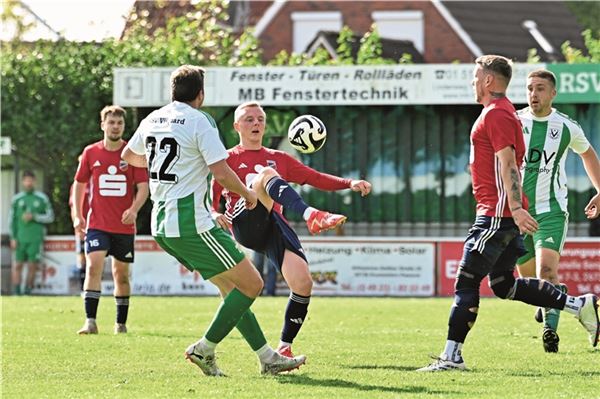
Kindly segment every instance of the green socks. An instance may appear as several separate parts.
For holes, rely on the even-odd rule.
[[[267,344],[266,339],[256,318],[252,311],[249,308],[242,316],[237,323],[236,327],[254,351],[258,350]]]
[[[243,294],[236,288],[231,291],[224,299],[216,313],[204,336],[208,340],[214,343],[218,343],[224,339],[238,323],[243,315],[247,311],[254,301],[254,298],[250,298]]]
[[[548,308],[544,308],[544,328],[549,328],[553,330],[553,331],[557,331],[560,315],[560,310],[556,309]],[[562,284],[556,284],[555,287],[562,292],[566,294],[567,293],[567,289],[566,285]]]

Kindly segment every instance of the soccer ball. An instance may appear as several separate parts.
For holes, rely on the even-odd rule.
[[[326,140],[327,132],[324,124],[320,119],[312,115],[301,115],[295,119],[290,125],[288,129],[288,139],[293,148],[302,153],[307,154],[313,153],[322,148]]]

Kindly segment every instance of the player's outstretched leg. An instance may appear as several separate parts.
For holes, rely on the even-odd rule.
[[[281,178],[273,168],[264,168],[260,173],[257,182],[259,187],[253,186],[258,189],[259,199],[262,190],[259,189],[263,187],[267,195],[274,201],[282,205],[284,208],[302,216],[307,223],[308,229],[311,234],[317,234],[324,231],[332,229],[342,224],[347,220],[346,216],[319,210],[309,206],[295,190],[291,186],[288,182]]]
[[[517,300],[532,305],[563,310],[574,315],[579,321],[589,334],[589,340],[593,347],[597,346],[600,332],[600,324],[598,314],[598,297],[592,294],[583,295],[576,297],[565,294],[558,289],[552,284],[546,281],[532,278],[523,278],[515,279],[512,272],[490,273],[491,287],[495,294],[501,298],[506,299]]]

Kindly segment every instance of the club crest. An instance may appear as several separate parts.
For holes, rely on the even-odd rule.
[[[550,138],[555,139],[557,139],[559,136],[559,129],[555,128],[550,128],[549,134]]]
[[[128,163],[126,161],[122,160],[119,163],[119,169],[122,171],[126,171],[128,168]]]

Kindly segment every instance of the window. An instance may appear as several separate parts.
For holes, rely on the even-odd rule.
[[[372,13],[372,18],[378,29],[379,34],[383,38],[412,41],[416,49],[422,54],[424,53],[424,17],[422,11],[414,10],[409,11],[376,11]]]
[[[293,23],[293,51],[299,53],[303,52],[319,31],[339,31],[342,27],[342,16],[341,12],[293,12],[291,16]]]

